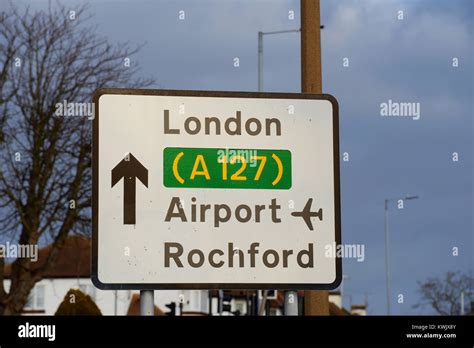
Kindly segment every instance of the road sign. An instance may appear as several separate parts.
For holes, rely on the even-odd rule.
[[[199,289],[221,288],[246,289],[333,289],[341,282],[341,260],[334,251],[340,243],[339,155],[338,134],[338,104],[331,95],[302,94],[110,89],[100,89],[94,94],[95,112],[93,127],[93,244],[92,281],[100,289],[171,289],[176,288]]]

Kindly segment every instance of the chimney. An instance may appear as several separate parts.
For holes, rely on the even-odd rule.
[[[329,294],[329,302],[331,302],[335,304],[339,309],[342,309],[342,299],[341,294],[339,290],[335,290],[337,291],[330,291]]]

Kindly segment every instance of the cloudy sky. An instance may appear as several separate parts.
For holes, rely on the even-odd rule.
[[[362,303],[367,295],[370,315],[386,313],[384,255],[384,198],[402,198],[407,194],[418,195],[421,199],[405,202],[404,209],[398,209],[395,203],[390,204],[390,217],[393,314],[431,314],[428,309],[413,309],[412,305],[418,301],[417,281],[456,270],[472,273],[473,253],[473,120],[473,2],[468,0],[423,1],[321,0],[323,81],[323,91],[334,95],[339,100],[341,153],[348,152],[349,161],[341,162],[342,228],[343,243],[365,243],[365,262],[347,259],[343,263],[343,273],[348,276],[344,286],[344,304]],[[146,44],[131,63],[140,65],[142,74],[156,78],[156,88],[255,91],[257,87],[257,32],[299,28],[299,1],[274,0],[128,1],[90,1],[91,24],[98,24],[97,33],[116,43],[126,42]],[[300,92],[300,39],[298,33],[265,36],[264,91]],[[421,116],[419,120],[380,116],[380,104],[389,101],[420,103]],[[22,1],[38,8],[47,6],[47,1]],[[83,1],[67,1],[72,10]],[[178,20],[179,10],[185,10],[185,20]],[[404,295],[404,303],[396,303],[397,294]],[[458,163],[451,160],[454,152],[460,154]],[[236,56],[241,63],[237,69],[232,63]],[[293,21],[288,18],[289,10],[296,12]],[[459,60],[459,67],[451,66],[455,57]],[[453,247],[459,248],[459,256],[453,256]],[[348,58],[349,66],[343,67],[343,58]]]

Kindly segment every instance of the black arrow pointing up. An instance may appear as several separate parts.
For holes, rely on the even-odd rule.
[[[124,196],[123,200],[124,204],[123,209],[123,224],[136,224],[136,177],[140,180],[144,186],[148,187],[148,170],[130,153],[118,164],[112,169],[111,174],[112,181],[111,182],[111,187],[112,187],[123,178],[124,180]]]

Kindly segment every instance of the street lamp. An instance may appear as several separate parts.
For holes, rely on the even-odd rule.
[[[258,34],[258,90],[259,92],[263,91],[263,36],[266,35],[282,34],[286,33],[301,32],[301,29],[294,29],[292,30],[283,30],[277,31],[263,32],[259,31]],[[324,29],[324,25],[320,25],[320,29]]]
[[[266,35],[282,34],[285,33],[299,32],[302,30],[298,29],[295,29],[291,30],[283,30],[279,31],[263,32],[259,31],[258,34],[258,90],[259,92],[263,91],[263,36]]]
[[[261,92],[263,91],[263,36],[266,35],[282,34],[285,33],[300,32],[302,29],[295,29],[291,30],[286,30],[266,32],[259,31],[258,34],[258,91]],[[261,315],[261,313],[264,309],[266,299],[267,295],[267,291],[265,290],[261,293],[263,294],[262,303],[258,311],[258,315]],[[292,295],[295,296],[295,292],[293,292]],[[258,296],[257,299],[258,302]],[[297,292],[296,295],[297,297]],[[297,316],[297,311],[296,314]]]
[[[258,91],[261,92],[263,91],[263,36],[266,35],[282,34],[286,33],[301,32],[301,29],[294,29],[290,30],[285,30],[265,32],[259,31],[258,34]],[[285,291],[285,305],[286,303],[287,299],[290,295],[293,298],[297,298],[297,291]],[[267,290],[263,290],[263,299],[258,315],[263,311],[266,299]],[[290,306],[292,315],[297,315],[297,306],[295,311],[295,306]],[[324,25],[320,25],[320,29],[324,29]],[[293,305],[295,302],[293,299],[292,301]],[[257,295],[256,301],[258,301],[258,297]]]
[[[390,305],[391,297],[391,281],[390,268],[389,259],[390,261],[389,252],[389,239],[388,216],[388,203],[391,201],[398,200],[395,198],[391,198],[389,199],[385,199],[384,204],[384,219],[385,241],[385,258],[386,280],[386,285],[387,307],[387,315],[390,315],[391,309]],[[407,200],[412,200],[417,199],[420,197],[413,195],[407,195],[402,199]]]

